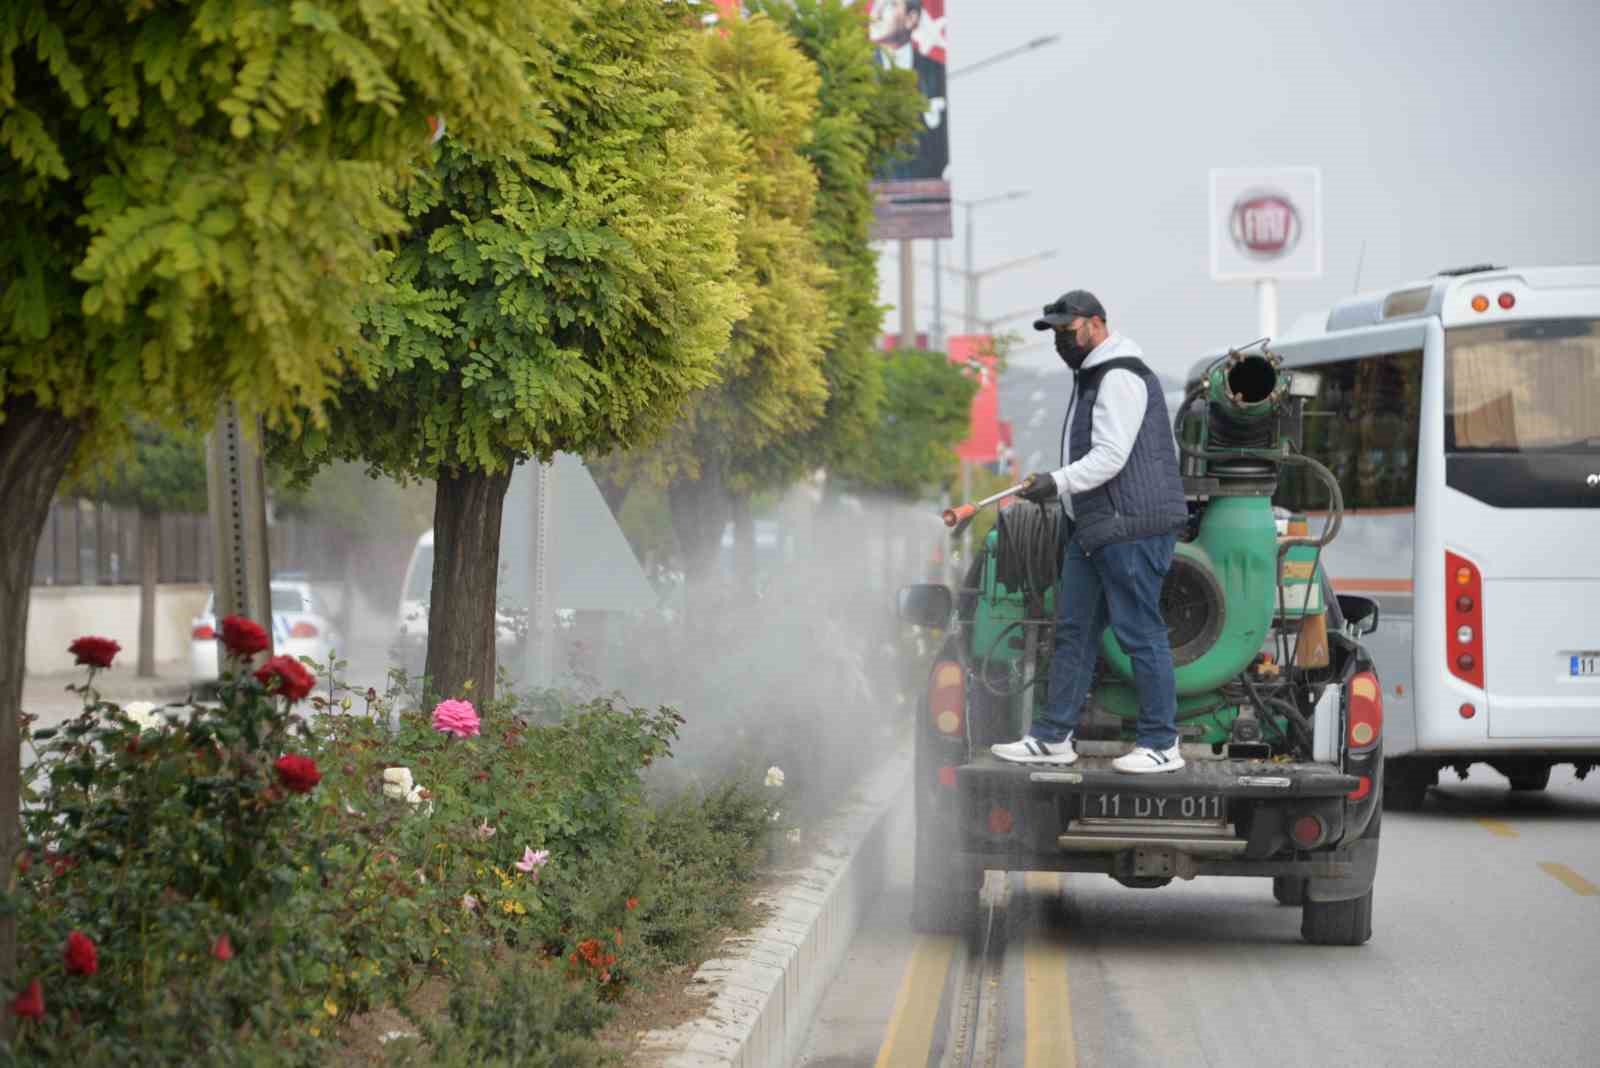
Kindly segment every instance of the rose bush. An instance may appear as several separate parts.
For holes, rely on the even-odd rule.
[[[452,1015],[471,997],[474,971],[502,959],[517,977],[505,991],[538,991],[550,1004],[522,1008],[539,1026],[508,1031],[524,1049],[567,1049],[576,1064],[598,1054],[590,1037],[610,1002],[669,962],[681,962],[738,913],[771,829],[769,801],[753,783],[659,802],[648,798],[640,772],[669,758],[682,717],[605,700],[577,704],[557,694],[505,698],[473,711],[475,733],[439,732],[430,713],[409,712],[391,729],[392,695],[367,694],[364,715],[332,697],[311,722],[297,713],[292,692],[317,685],[312,673],[300,664],[252,674],[225,672],[216,705],[131,717],[84,685],[84,713],[55,730],[24,731],[38,786],[25,812],[26,847],[14,872],[20,948],[17,986],[0,992],[20,1026],[13,1058],[91,1064],[325,1063],[351,1017],[382,1006],[401,1007],[424,981],[450,983]],[[440,1051],[501,1048],[508,1033],[473,1037],[426,1030]],[[406,806],[388,800],[403,785]]]

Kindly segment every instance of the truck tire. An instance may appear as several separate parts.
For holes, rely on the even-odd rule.
[[[1383,808],[1393,811],[1417,811],[1421,807],[1428,789],[1436,783],[1438,771],[1436,766],[1419,760],[1402,758],[1389,758],[1384,761],[1383,772]]]
[[[1351,899],[1328,902],[1306,901],[1302,907],[1302,936],[1306,942],[1315,945],[1359,946],[1371,939],[1373,891],[1369,889],[1365,894]]]
[[[934,934],[960,934],[969,931],[975,922],[983,872],[934,856],[924,856],[923,842],[919,841],[914,871],[912,925],[916,932]]]
[[[1303,906],[1306,902],[1307,881],[1304,877],[1282,876],[1275,876],[1272,881],[1273,896],[1279,904],[1287,906]]]

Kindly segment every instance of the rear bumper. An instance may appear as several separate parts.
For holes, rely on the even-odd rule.
[[[1364,894],[1376,875],[1377,828],[1368,826],[1377,798],[1349,801],[1346,795],[1359,788],[1361,778],[1322,764],[1277,764],[1261,761],[1199,761],[1173,774],[1131,776],[1110,770],[1109,762],[1086,758],[1068,767],[1014,765],[984,758],[956,769],[956,783],[945,812],[959,830],[952,844],[966,864],[998,869],[1097,872],[1123,878],[1152,879],[1218,876],[1307,878],[1311,900],[1339,900]],[[1090,798],[1097,793],[1115,793],[1142,814],[1174,811],[1184,798],[1220,798],[1221,818],[1209,821],[1150,818],[1105,819],[1089,813]],[[1300,849],[1288,835],[1295,820],[1314,815],[1325,831],[1313,848]]]

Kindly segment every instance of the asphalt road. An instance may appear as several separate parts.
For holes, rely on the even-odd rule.
[[[1101,875],[989,873],[982,930],[969,939],[917,935],[910,930],[911,820],[892,830],[891,881],[822,1003],[797,1064],[810,1068],[883,1065],[1105,1066],[1600,1065],[1600,775],[1579,784],[1568,768],[1557,768],[1546,793],[1509,794],[1502,777],[1475,766],[1470,779],[1437,787],[1417,814],[1385,813],[1371,943],[1359,948],[1311,947],[1299,939],[1299,909],[1275,904],[1268,880],[1200,879],[1155,890],[1129,890]]]

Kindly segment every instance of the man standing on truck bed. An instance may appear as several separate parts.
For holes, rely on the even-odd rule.
[[[1018,496],[1042,504],[1059,497],[1066,518],[1048,699],[1020,741],[992,745],[995,756],[1016,763],[1070,764],[1077,760],[1072,737],[1093,677],[1101,634],[1108,622],[1131,660],[1140,701],[1135,748],[1112,763],[1119,772],[1144,773],[1174,772],[1185,765],[1177,742],[1174,664],[1159,598],[1187,512],[1169,416],[1159,378],[1141,361],[1142,350],[1130,339],[1107,330],[1105,309],[1092,293],[1075,289],[1045,307],[1034,329],[1054,331],[1056,350],[1075,376],[1063,429],[1060,469],[1029,475]]]

